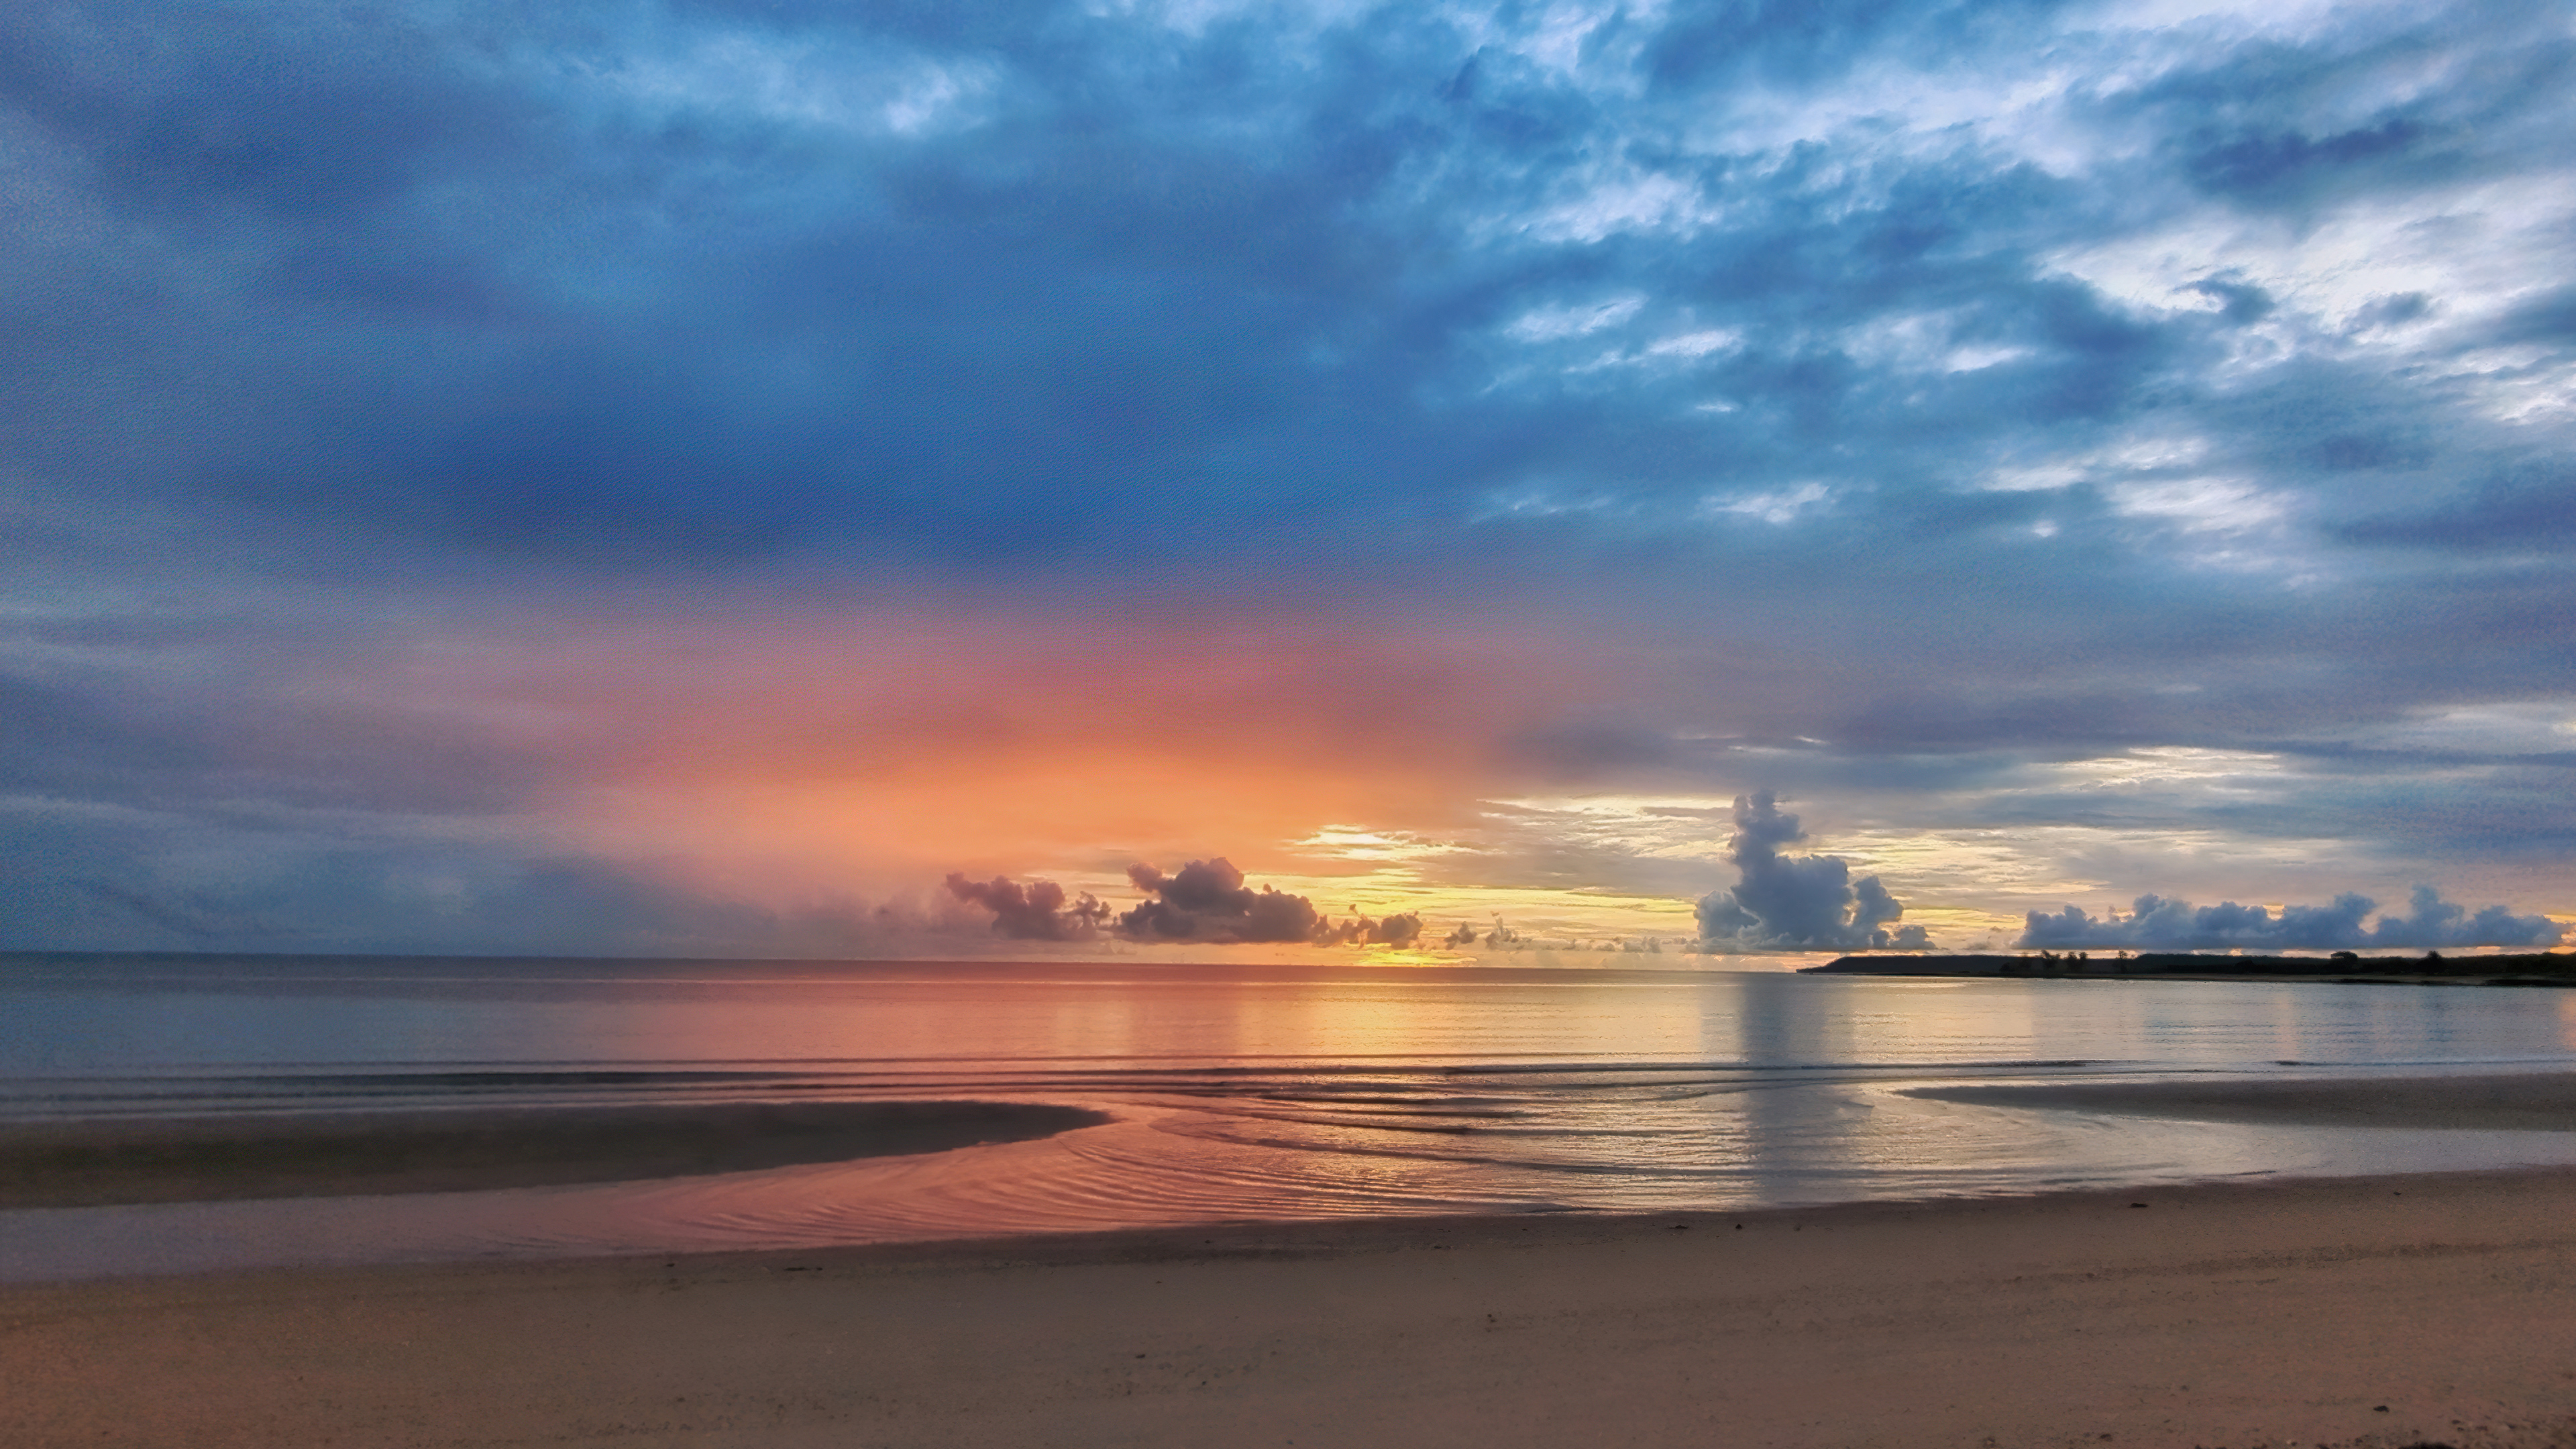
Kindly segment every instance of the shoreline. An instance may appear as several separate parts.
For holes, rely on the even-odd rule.
[[[2276,1181],[1716,1213],[1345,1220],[716,1254],[245,1272],[0,1287],[0,1365],[21,1388],[0,1409],[0,1438],[26,1445],[194,1443],[1045,1444],[1549,1445],[1606,1442],[1803,1446],[2095,1445],[2248,1449],[2257,1444],[2531,1446],[2576,1444],[2576,1384],[2557,1349],[2576,1338],[2576,1169]]]
[[[2365,1210],[2412,1192],[2427,1198],[2564,1192],[2570,1208],[2565,1243],[2576,1252],[2576,1165],[2534,1165],[2462,1170],[2210,1180],[1711,1209],[1601,1212],[1570,1210],[1303,1218],[894,1240],[802,1247],[595,1253],[559,1257],[246,1268],[73,1280],[0,1282],[0,1297],[14,1290],[385,1274],[469,1278],[555,1272],[625,1277],[628,1273],[835,1272],[859,1275],[1201,1263],[1334,1261],[1414,1252],[1554,1250],[1661,1240],[1662,1233],[1850,1230],[1903,1222],[1929,1226],[2163,1209],[2296,1210],[2330,1207]]]
[[[1037,1140],[1114,1120],[1096,1108],[1048,1102],[923,1099],[417,1108],[0,1121],[0,1210],[484,1191],[507,1188],[633,1182],[951,1151],[976,1146]],[[2146,1080],[1938,1085],[1902,1089],[1905,1097],[1991,1107],[2255,1124],[2481,1131],[2576,1131],[2576,1070],[2492,1069],[2291,1079],[2195,1075]]]
[[[255,1286],[269,1281],[387,1278],[511,1279],[550,1274],[623,1278],[633,1274],[835,1271],[864,1275],[1244,1261],[1292,1263],[1421,1251],[1593,1247],[1678,1233],[1855,1228],[1891,1222],[1942,1223],[2164,1208],[2305,1209],[2325,1204],[2373,1208],[2386,1198],[2565,1192],[2567,1247],[2576,1253],[2576,1165],[2543,1164],[2487,1168],[2224,1179],[1660,1211],[1543,1210],[1291,1218],[891,1239],[804,1246],[575,1252],[543,1257],[452,1258],[218,1268],[63,1278],[0,1278],[0,1310],[12,1294],[151,1291],[152,1285]]]

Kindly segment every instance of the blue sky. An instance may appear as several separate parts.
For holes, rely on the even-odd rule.
[[[1785,848],[1876,878],[1944,946],[2013,939],[2027,912],[2127,913],[2135,897],[2322,907],[2355,891],[2409,920],[2411,888],[2576,922],[2576,461],[2575,15],[2566,5],[744,5],[23,5],[0,18],[0,822],[0,946],[965,952],[1000,948],[945,875],[1051,880],[1133,907],[1130,867],[1223,858],[1334,915],[1512,926],[1562,943],[1708,940],[1702,898],[1740,885],[1738,798],[1769,792],[1804,828]]]

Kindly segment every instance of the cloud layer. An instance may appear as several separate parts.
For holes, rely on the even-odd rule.
[[[2576,469],[2576,40],[2558,12],[2495,0],[2424,6],[1171,5],[747,6],[710,0],[333,6],[107,2],[0,13],[0,673],[0,944],[456,944],[506,917],[547,942],[689,940],[802,950],[810,911],[1031,871],[1114,890],[1105,861],[1232,854],[1257,873],[1345,870],[1328,834],[1402,840],[1426,910],[1485,918],[1437,890],[1666,902],[1677,918],[1742,793],[1776,787],[1818,819],[1869,819],[1910,902],[2001,925],[2072,902],[2102,921],[2126,891],[2307,901],[2434,878],[2520,913],[2576,908]],[[1757,861],[1710,939],[1822,939],[1888,925],[1849,874],[1748,841]]]

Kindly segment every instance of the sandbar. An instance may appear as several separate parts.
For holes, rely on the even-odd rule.
[[[1904,1095],[1963,1103],[2226,1122],[2339,1127],[2385,1127],[2463,1130],[2576,1130],[2576,1073],[2553,1072],[2356,1078],[2251,1080],[2224,1078],[2049,1084],[1982,1084],[1908,1089]]]
[[[1099,1112],[1051,1104],[962,1101],[864,1101],[524,1107],[0,1123],[0,1209],[387,1193],[464,1191],[707,1174],[916,1153],[1039,1137],[1108,1120]]]

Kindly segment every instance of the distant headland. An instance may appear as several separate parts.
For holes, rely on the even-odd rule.
[[[2447,957],[2432,951],[2419,957],[2359,955],[2349,951],[2320,956],[2040,951],[2010,954],[1912,954],[1876,953],[1846,956],[1803,970],[1808,973],[1959,977],[2100,978],[2152,978],[2198,980],[2276,980],[2515,986],[2576,986],[2576,953],[2534,952]]]

